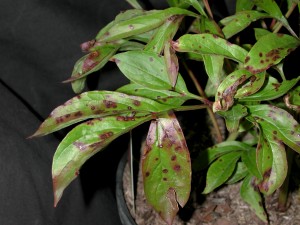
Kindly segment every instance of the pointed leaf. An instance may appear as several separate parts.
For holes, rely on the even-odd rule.
[[[172,40],[178,29],[180,25],[183,18],[183,16],[172,16],[166,20],[166,22],[161,25],[154,34],[152,38],[145,47],[144,50],[146,51],[150,51],[154,52],[158,54],[161,54],[164,48],[165,44],[171,40]]]
[[[253,75],[248,71],[244,69],[240,69],[233,72],[226,77],[219,86],[217,92],[216,91],[215,101],[213,105],[213,108],[214,112],[228,110],[234,103],[234,97],[237,91],[238,87],[242,84],[249,78]]]
[[[265,29],[261,28],[254,28],[255,36],[255,37],[257,41],[263,36],[271,33],[271,32]]]
[[[130,5],[136,9],[142,9],[141,5],[139,4],[137,0],[126,0]]]
[[[171,106],[163,105],[153,100],[141,97],[128,95],[121,93],[106,91],[93,91],[89,92],[86,92],[71,99],[62,105],[53,110],[49,117],[44,121],[33,136],[40,136],[45,135],[63,128],[75,123],[91,118],[103,117],[110,115],[120,115],[120,121],[124,116],[124,120],[134,118],[134,116],[140,113],[153,112],[153,113],[157,112],[166,111],[172,108]]]
[[[233,36],[243,30],[247,27],[253,22],[260,19],[270,17],[268,14],[252,10],[250,11],[251,10],[247,11],[242,11],[234,15],[225,18],[220,21],[221,24],[225,25],[222,30],[226,38],[227,39]]]
[[[257,92],[251,95],[240,98],[240,101],[264,101],[276,99],[282,96],[287,93],[290,89],[294,87],[300,79],[300,77],[295,78],[291,80],[285,80],[280,83],[279,84],[278,80],[271,76],[267,76],[266,84]]]
[[[175,42],[173,42],[173,47],[176,51],[181,52],[192,52],[200,54],[217,55],[223,56],[229,58],[238,62],[244,62],[247,54],[247,51],[239,46],[231,43],[224,39],[217,36],[213,34],[209,34],[187,34],[182,36]]]
[[[233,173],[236,166],[236,164],[242,154],[239,152],[230,152],[220,157],[213,163],[212,163],[207,172],[206,182],[206,186],[203,192],[205,194],[209,193],[226,182],[232,174]]]
[[[162,10],[153,10],[145,12],[145,15],[134,17],[127,20],[122,21],[115,24],[109,29],[107,31],[104,35],[100,36],[101,37],[97,36],[97,40],[100,42],[110,42],[143,33],[156,28],[163,24],[168,18],[174,15],[185,15],[197,17],[197,15],[187,10],[173,7]]]
[[[118,120],[119,117],[113,116],[95,119],[79,125],[69,132],[67,136],[62,140],[55,153],[53,160],[52,171],[53,183],[55,198],[55,205],[57,204],[61,197],[65,188],[76,178],[82,165],[92,156],[104,148],[113,140],[137,126],[151,119],[151,114],[143,117],[136,117],[131,120]]]
[[[271,33],[261,37],[254,45],[249,52],[245,60],[245,68],[254,74],[265,71],[272,66],[278,63],[284,58],[292,51],[300,45],[300,41],[292,36],[284,34],[277,34]]]
[[[254,182],[254,179],[251,174],[244,179],[244,180],[241,187],[240,192],[242,199],[249,204],[258,217],[266,223],[268,222],[267,215],[263,206],[263,203],[262,198]]]
[[[148,202],[168,224],[172,224],[172,222],[179,209],[178,204],[182,207],[185,205],[189,197],[191,186],[191,169],[189,152],[186,144],[185,139],[179,124],[174,114],[172,113],[151,122],[142,159],[142,168],[143,174],[145,195]]]

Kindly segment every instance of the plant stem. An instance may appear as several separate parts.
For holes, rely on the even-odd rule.
[[[207,108],[207,105],[194,105],[190,106],[181,106],[178,108],[173,110],[178,111],[186,111],[195,110]]]
[[[223,139],[218,123],[214,113],[213,114],[212,107],[211,107],[206,106],[210,118],[212,122],[213,126],[216,131],[217,138],[216,138],[218,143],[220,143],[224,140]],[[188,67],[184,61],[182,62],[188,74],[192,80],[197,90],[201,96],[202,97],[206,99],[207,99],[207,97],[200,84],[196,78],[194,74]]]

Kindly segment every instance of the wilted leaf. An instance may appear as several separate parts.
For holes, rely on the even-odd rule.
[[[124,120],[128,119],[132,119],[139,113],[159,112],[166,111],[172,108],[171,106],[164,105],[150,99],[136,96],[132,96],[121,93],[106,91],[89,91],[91,92],[86,92],[71,99],[62,105],[53,110],[50,115],[41,125],[33,136],[40,136],[45,135],[63,128],[75,123],[91,118],[103,117],[110,115],[119,115],[120,121],[124,116]]]
[[[284,34],[277,34],[271,33],[261,37],[254,45],[249,52],[245,60],[245,68],[254,74],[265,71],[272,66],[280,62],[284,58],[292,51],[300,45],[300,41],[292,36]]]
[[[248,10],[250,11],[243,11],[239,12],[236,14],[225,18],[220,21],[221,24],[225,25],[222,30],[226,38],[227,39],[233,36],[243,30],[247,27],[253,22],[260,19],[270,17],[268,14],[252,10]]]
[[[300,79],[300,77],[295,78],[291,80],[285,80],[280,83],[279,83],[277,79],[269,75],[267,78],[268,79],[264,82],[267,83],[257,92],[251,95],[242,97],[238,100],[243,101],[263,101],[272,100],[280,97],[287,93],[290,89],[294,87]]]
[[[82,165],[92,156],[101,150],[116,138],[137,126],[151,119],[153,117],[148,114],[147,116],[139,117],[129,120],[119,120],[117,116],[112,116],[91,120],[85,123],[79,125],[69,132],[67,136],[62,140],[55,153],[53,160],[52,171],[53,183],[55,198],[55,204],[56,206],[61,197],[65,188],[76,178]]]
[[[262,198],[256,186],[254,181],[254,177],[251,176],[253,175],[248,175],[244,180],[241,187],[240,192],[242,199],[249,204],[258,217],[266,223],[268,222],[267,215],[263,206]]]
[[[217,35],[205,33],[203,34],[187,34],[180,37],[177,41],[173,42],[173,47],[176,51],[181,52],[192,52],[200,54],[215,55],[225,56],[223,57],[229,58],[238,62],[244,62],[247,54],[247,51],[239,46],[231,43],[224,39],[217,36]]]
[[[142,168],[143,174],[145,195],[148,202],[168,224],[172,224],[172,222],[179,209],[178,204],[182,207],[185,205],[189,197],[191,186],[191,169],[189,152],[186,144],[185,139],[179,124],[174,114],[169,112],[169,115],[159,118],[151,123],[146,142],[142,159]]]
[[[143,15],[135,17],[116,23],[109,29],[108,29],[106,33],[101,36],[97,35],[97,41],[102,42],[110,42],[121,39],[130,37],[131,36],[143,33],[156,28],[163,24],[169,17],[176,15],[185,15],[197,17],[197,15],[187,10],[173,7],[162,10],[154,10],[148,11]]]
[[[169,79],[169,82],[173,89],[175,86],[177,81],[179,68],[179,64],[178,59],[175,52],[173,48],[171,48],[169,42],[165,44],[164,53],[164,58]]]
[[[206,182],[206,186],[203,192],[204,194],[208,194],[216,188],[225,183],[233,173],[237,162],[242,154],[239,152],[230,152],[220,157],[215,161],[212,163],[207,172]]]
[[[239,69],[241,70],[236,70],[227,76],[222,82],[219,86],[216,93],[215,100],[213,107],[214,112],[228,110],[234,103],[234,99],[235,95],[237,92],[238,87],[242,84],[249,78],[253,75],[248,71],[244,69]]]

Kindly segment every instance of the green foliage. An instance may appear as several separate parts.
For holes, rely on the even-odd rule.
[[[236,0],[236,13],[221,19],[218,23],[211,17],[212,13],[207,1],[189,0],[169,0],[169,8],[162,10],[143,10],[137,0],[127,0],[134,8],[121,13],[110,23],[99,31],[94,40],[83,43],[80,48],[88,53],[76,62],[71,77],[65,82],[71,82],[73,89],[78,95],[52,111],[33,136],[42,136],[81,122],[71,130],[58,147],[54,156],[52,173],[54,186],[55,204],[59,201],[65,188],[76,178],[81,166],[92,156],[101,150],[119,136],[146,122],[151,121],[143,152],[142,167],[145,194],[148,202],[160,215],[167,224],[171,224],[180,207],[184,207],[190,196],[192,170],[206,172],[206,181],[203,193],[208,193],[223,185],[242,182],[240,193],[243,200],[248,203],[259,218],[266,223],[268,219],[263,202],[264,195],[270,195],[280,188],[288,175],[289,165],[286,154],[288,147],[300,154],[300,126],[298,122],[300,107],[299,69],[293,74],[286,74],[286,59],[294,57],[290,53],[299,47],[300,41],[287,17],[298,7],[299,1],[287,0],[287,9],[282,10],[274,0]],[[199,149],[195,159],[191,160],[187,145],[192,146],[198,143],[187,143],[178,121],[175,115],[176,111],[203,109],[207,109],[215,130],[220,130],[216,119],[219,115],[225,123],[228,133],[224,137],[217,132],[219,143]],[[113,61],[129,82],[115,91],[90,91],[82,93],[88,75],[103,68],[109,61]],[[186,87],[189,80],[186,74],[192,78],[192,87]],[[195,94],[188,90],[194,90],[194,84],[199,93]],[[197,64],[196,68],[189,66],[190,61],[194,61],[191,65]],[[254,34],[252,38],[244,38],[250,33]],[[183,120],[199,118],[185,118],[183,113]]]

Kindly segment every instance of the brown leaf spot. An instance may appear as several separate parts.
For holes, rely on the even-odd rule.
[[[150,174],[151,173],[147,171],[145,174],[146,177],[149,177]]]
[[[261,51],[259,54],[259,57],[262,57],[263,55]]]
[[[135,106],[140,106],[141,104],[142,103],[138,100],[134,100],[133,103]]]
[[[181,170],[181,166],[177,164],[172,168],[177,172],[179,172]]]
[[[115,102],[107,100],[103,100],[103,102],[106,108],[117,108],[117,104]]]
[[[74,113],[74,117],[79,117],[83,116],[83,113],[81,111],[77,111],[79,112]]]
[[[248,55],[245,59],[245,63],[247,63],[250,59],[250,57]]]
[[[112,136],[113,136],[113,132],[106,132],[108,133],[101,134],[100,133],[99,138],[103,140],[107,139]]]
[[[168,173],[168,169],[163,169],[162,172],[164,173]]]
[[[171,158],[171,161],[175,161],[177,157],[175,156],[177,155],[173,155]]]
[[[167,181],[168,180],[165,176],[163,179],[163,181]]]

